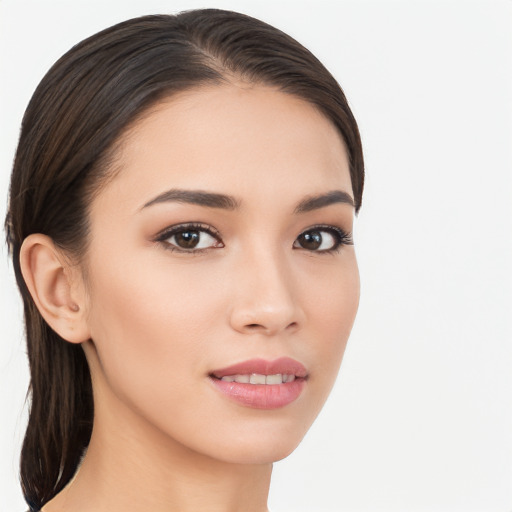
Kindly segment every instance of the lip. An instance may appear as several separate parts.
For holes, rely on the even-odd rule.
[[[210,378],[216,389],[229,399],[243,406],[258,409],[275,409],[283,407],[295,401],[303,391],[308,373],[304,365],[293,359],[287,357],[283,357],[272,361],[261,359],[252,359],[223,368],[215,370],[210,373]],[[251,384],[222,381],[222,377],[237,374],[260,374],[264,375],[289,374],[295,375],[295,381],[279,384]]]
[[[273,361],[269,361],[262,359],[254,359],[235,364],[231,366],[213,371],[210,374],[219,379],[227,375],[244,374],[261,374],[265,375],[286,374],[293,374],[297,377],[303,378],[307,376],[307,370],[300,362],[288,357],[283,357]]]

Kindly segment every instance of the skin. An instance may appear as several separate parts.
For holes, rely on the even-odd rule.
[[[82,342],[91,370],[95,405],[94,429],[89,449],[74,481],[43,508],[45,512],[188,511],[266,511],[272,464],[294,451],[319,412],[334,383],[359,302],[359,278],[353,244],[343,244],[334,252],[305,249],[296,242],[300,234],[321,223],[351,233],[355,208],[348,203],[338,203],[296,214],[296,205],[310,197],[341,189],[352,197],[348,160],[342,139],[330,121],[305,101],[261,85],[231,84],[188,91],[157,105],[124,135],[116,164],[120,170],[95,198],[90,208],[90,244],[81,266],[73,266],[40,235],[27,242],[22,255],[33,290],[38,290],[38,275],[43,273],[46,252],[52,251],[62,266],[52,297],[66,321],[60,324],[57,312],[51,321],[70,342]],[[274,410],[252,409],[229,400],[214,387],[208,375],[214,370],[256,357],[271,360],[285,356],[298,360],[309,370],[303,392],[293,403]],[[219,236],[200,235],[208,248],[198,252],[177,252],[169,249],[177,239],[155,240],[166,227],[195,221],[215,229]],[[239,207],[229,210],[166,200],[143,207],[165,191],[176,188],[227,194],[236,198]],[[333,241],[328,232],[322,231],[324,241]]]

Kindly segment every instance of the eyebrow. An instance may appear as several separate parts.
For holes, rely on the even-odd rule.
[[[217,193],[195,190],[171,189],[157,196],[144,204],[143,209],[156,204],[168,202],[175,202],[199,205],[199,206],[229,210],[237,210],[240,206],[240,201],[233,196]],[[326,193],[308,197],[299,202],[294,211],[295,214],[303,213],[340,203],[344,204],[348,204],[354,207],[354,202],[351,196],[347,192],[340,190],[336,190]]]
[[[327,193],[308,197],[302,200],[295,209],[294,213],[303,213],[322,208],[330,205],[339,203],[348,204],[354,207],[354,201],[351,196],[347,192],[340,190],[335,190]]]
[[[206,207],[233,210],[237,209],[240,205],[239,201],[233,197],[228,195],[208,192],[197,190],[191,190],[171,189],[159,195],[148,202],[143,207],[143,209],[158,203],[171,202],[175,202],[193,204]]]

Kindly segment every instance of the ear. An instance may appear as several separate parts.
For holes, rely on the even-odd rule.
[[[83,291],[83,283],[79,285],[76,280],[81,280],[78,269],[73,269],[62,251],[57,248],[50,237],[40,234],[32,234],[25,239],[22,245],[20,253],[20,264],[23,277],[38,310],[50,327],[64,339],[72,343],[80,343],[91,338],[86,320],[85,301],[85,295]]]

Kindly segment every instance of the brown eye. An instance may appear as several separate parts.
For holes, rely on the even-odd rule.
[[[308,250],[317,250],[322,244],[322,236],[321,232],[317,231],[311,231],[309,232],[303,233],[299,236],[297,240],[301,247]]]
[[[165,248],[184,252],[195,252],[212,248],[219,248],[224,246],[218,234],[209,226],[193,225],[190,226],[184,225],[173,227],[159,235],[156,240],[164,245]]]
[[[196,248],[200,240],[200,232],[193,230],[189,230],[187,231],[183,231],[174,235],[175,245],[185,249],[191,249]]]
[[[339,248],[341,244],[351,244],[351,236],[347,234],[340,229],[334,226],[332,227],[318,227],[301,233],[294,242],[293,247],[310,251],[319,252],[330,252],[335,251]]]

